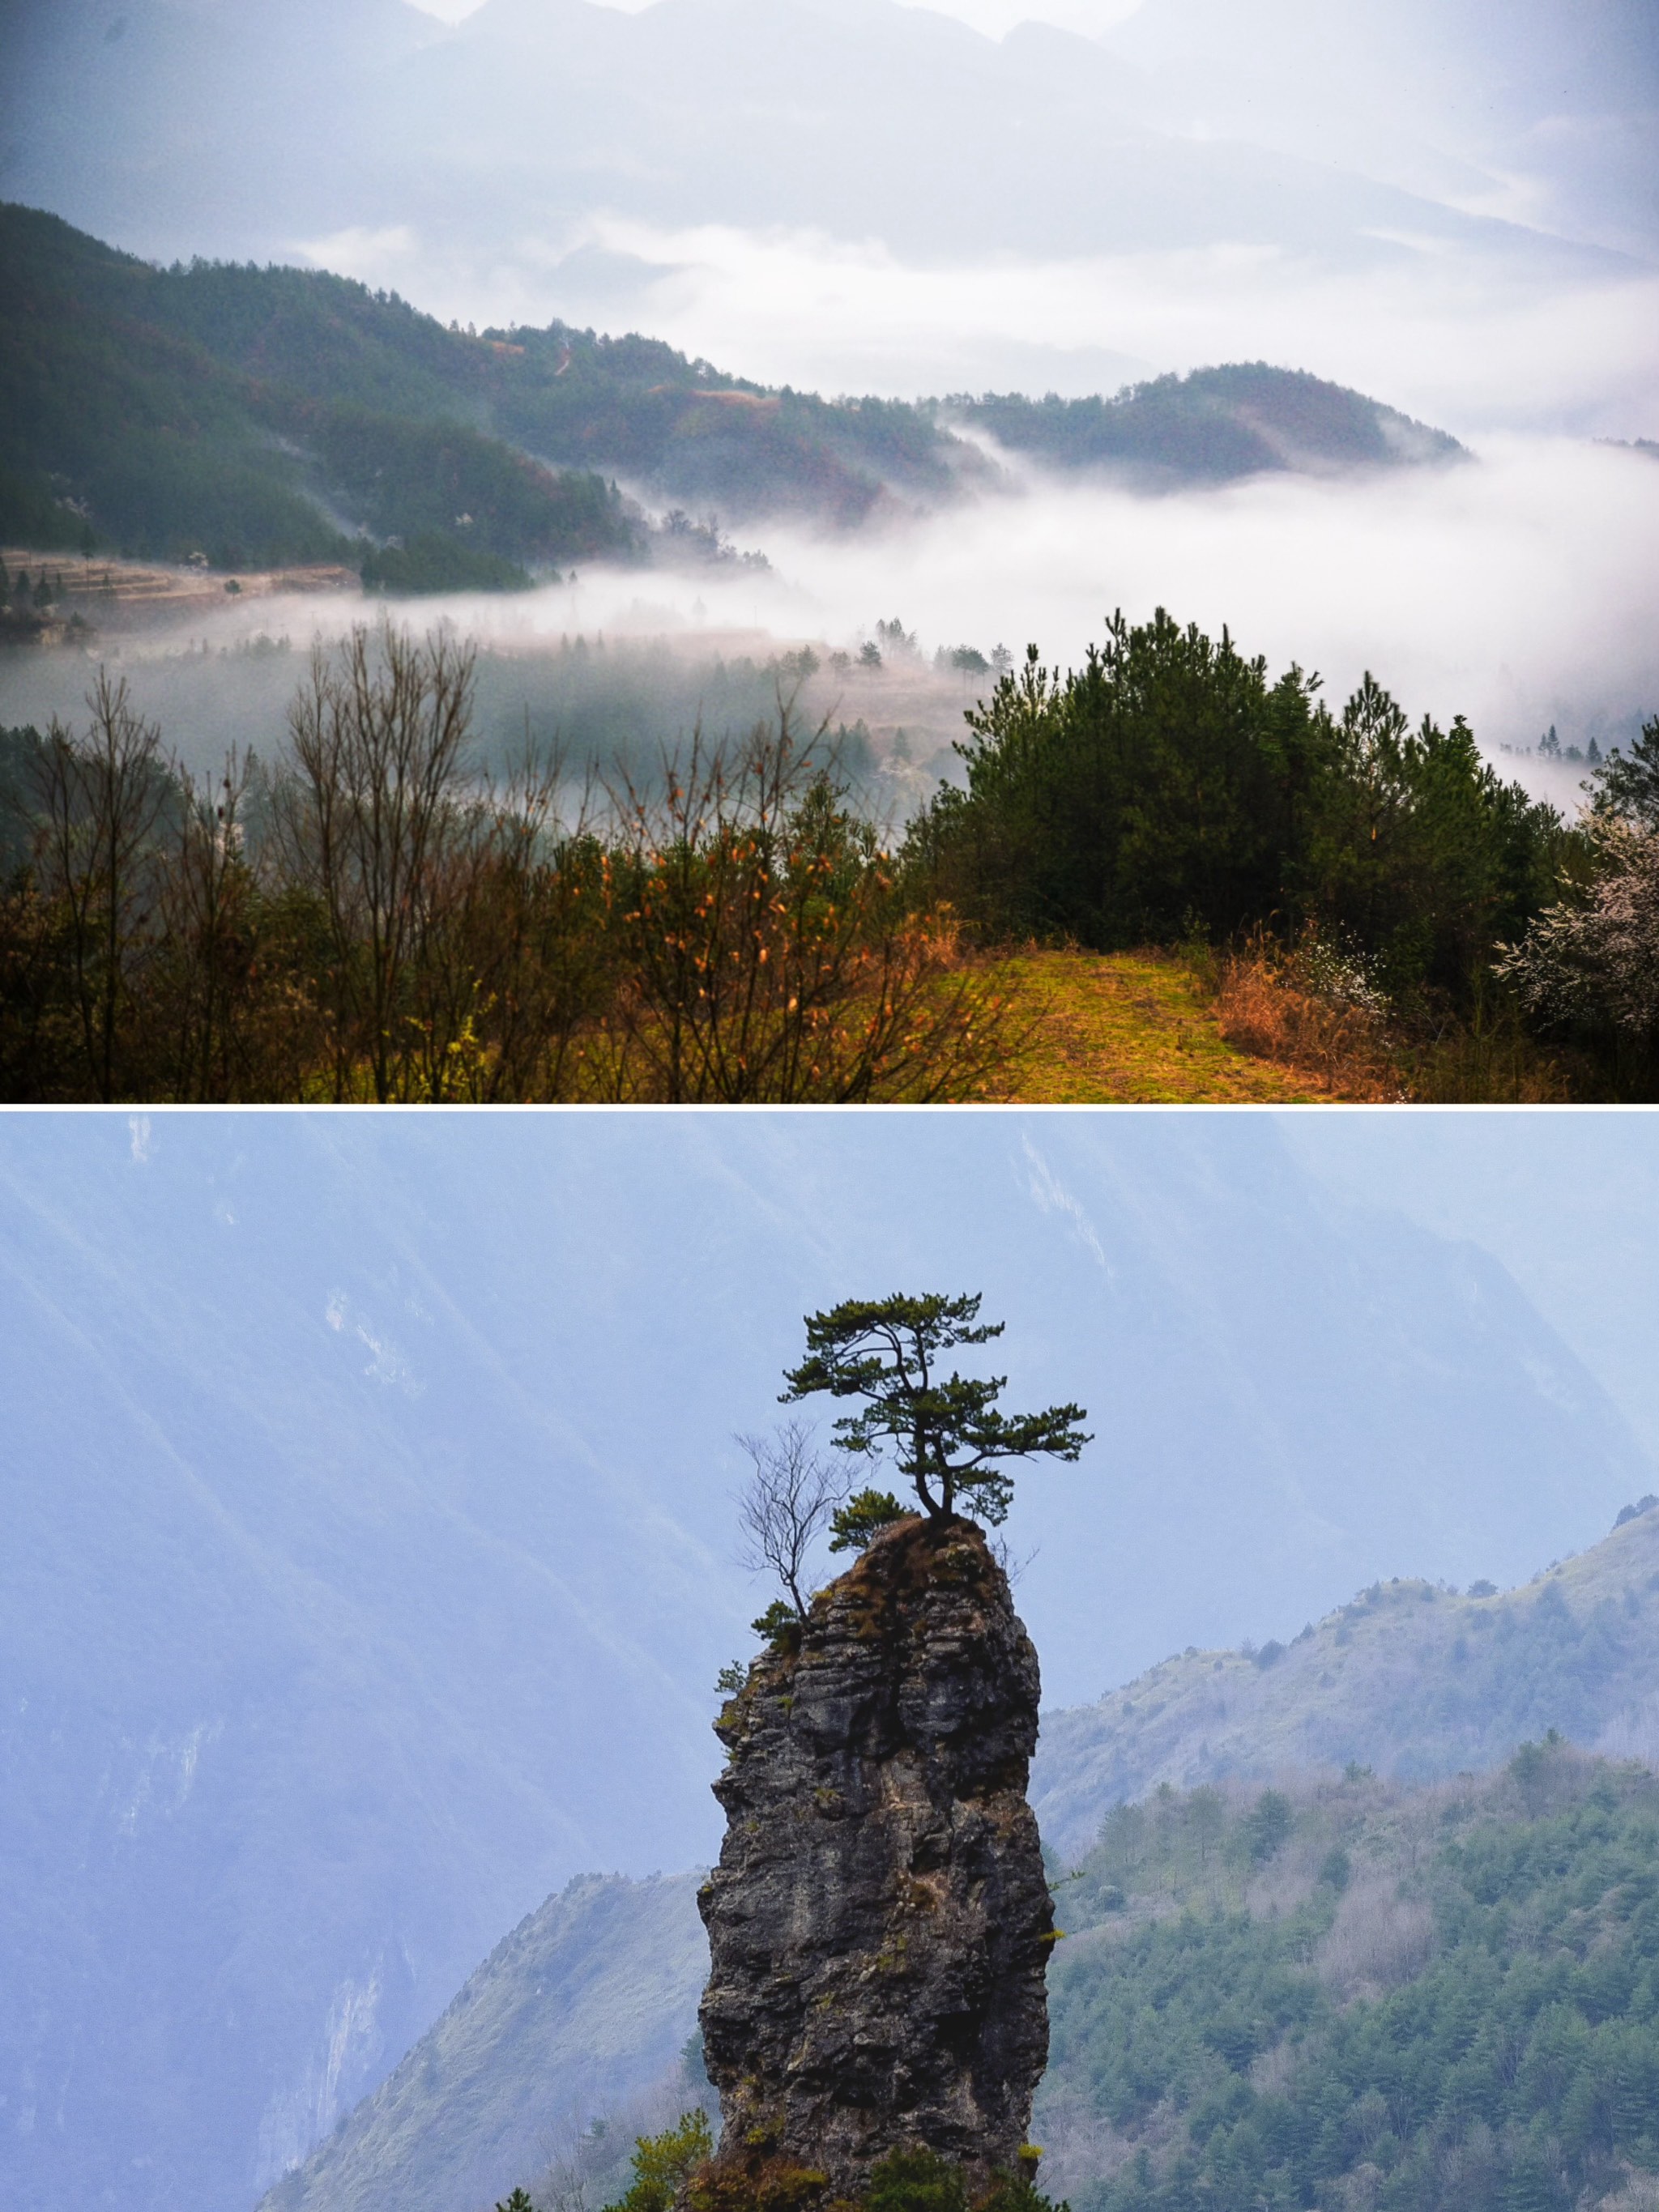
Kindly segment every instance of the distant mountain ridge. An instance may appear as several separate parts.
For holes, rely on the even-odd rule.
[[[1033,401],[1013,395],[961,403],[961,420],[991,434],[1004,447],[1061,469],[1110,468],[1152,487],[1169,483],[1230,480],[1254,473],[1287,471],[1315,474],[1446,462],[1468,454],[1455,439],[1370,399],[1304,372],[1277,369],[1260,362],[1197,370],[1184,377],[1165,376],[1127,388],[1113,398]]]
[[[1376,1584],[1289,1643],[1219,1654],[1191,1650],[1170,1659],[1096,1704],[1045,1716],[1030,1789],[1048,1849],[1066,1859],[1088,1850],[1107,1811],[1167,1783],[1182,1789],[1224,1779],[1270,1779],[1279,1769],[1332,1768],[1355,1760],[1404,1780],[1424,1780],[1495,1766],[1522,1741],[1556,1729],[1576,1743],[1613,1755],[1659,1756],[1659,1508],[1650,1500],[1596,1545],[1508,1593],[1462,1594],[1409,1578]]]
[[[1111,469],[1143,489],[1231,480],[1265,471],[1329,472],[1437,463],[1462,453],[1456,441],[1363,396],[1308,375],[1255,362],[1158,379],[1103,400],[825,398],[731,377],[659,342],[568,327],[461,332],[391,295],[323,271],[198,262],[163,270],[106,246],[40,210],[0,204],[0,540],[50,548],[101,545],[152,558],[204,552],[220,568],[351,558],[387,588],[495,588],[528,582],[530,570],[578,561],[641,558],[650,534],[617,484],[657,507],[752,522],[787,514],[850,528],[888,507],[938,504],[997,478],[973,433],[1054,470]],[[719,557],[718,536],[680,525],[674,548]]]
[[[1502,112],[1512,126],[1491,167],[1574,168],[1592,129],[1640,119],[1651,15],[1639,0],[1597,0],[1595,36],[1565,34],[1564,0],[1534,4],[1494,70],[1481,6],[1345,9],[1371,22],[1370,76],[1401,42],[1441,64],[1399,122],[1441,143],[1441,159],[1373,167],[1316,25],[1324,11],[1279,4],[1263,36],[1236,9],[1151,0],[1099,40],[1026,21],[998,41],[939,11],[870,0],[854,9],[805,0],[674,0],[635,11],[565,0],[489,0],[454,27],[397,0],[246,0],[234,9],[139,0],[3,0],[10,67],[0,83],[8,191],[149,253],[276,258],[298,240],[400,233],[395,258],[413,268],[535,272],[523,289],[540,299],[551,265],[571,319],[641,323],[679,236],[702,225],[801,231],[841,242],[883,239],[906,266],[1261,245],[1328,267],[1403,271],[1431,253],[1530,270],[1616,271],[1617,255],[1452,205],[1487,179],[1473,140]],[[1188,48],[1234,94],[1217,100],[1179,58]],[[1648,194],[1621,191],[1642,238],[1652,236]],[[1268,143],[1250,143],[1252,109],[1281,112]],[[1006,387],[1012,379],[990,371],[955,380]],[[1634,131],[1625,164],[1644,178]]]

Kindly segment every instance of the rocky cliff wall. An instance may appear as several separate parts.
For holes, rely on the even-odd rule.
[[[766,2151],[824,2172],[838,2191],[856,2187],[876,2159],[894,2148],[924,2146],[961,2162],[977,2178],[1014,2166],[1048,2045],[1043,1974],[1054,1924],[1036,1823],[1024,1798],[1040,1698],[1037,1657],[979,1528],[956,1518],[898,1523],[815,1601],[796,1647],[765,1653],[716,1723],[729,1761],[714,1790],[729,1818],[720,1862],[698,1900],[711,1941],[711,1976],[702,2005],[707,2065],[723,2105],[722,2165]]]

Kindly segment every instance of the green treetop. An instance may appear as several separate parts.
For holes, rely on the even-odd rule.
[[[1591,780],[1595,787],[1594,806],[1598,813],[1623,817],[1649,832],[1659,828],[1659,714],[1645,722],[1627,752],[1615,751],[1598,765]]]
[[[993,1526],[1004,1521],[1013,1488],[1005,1462],[1046,1455],[1075,1462],[1090,1437],[1077,1425],[1085,1415],[1082,1407],[1068,1403],[1024,1416],[1006,1416],[994,1407],[1006,1377],[972,1378],[939,1373],[943,1355],[958,1345],[980,1345],[1002,1334],[1004,1324],[977,1323],[981,1297],[895,1296],[878,1301],[849,1300],[805,1319],[807,1357],[787,1375],[783,1403],[820,1393],[866,1401],[862,1410],[838,1419],[833,1430],[843,1450],[874,1455],[887,1449],[928,1516],[939,1518],[957,1510],[958,1501]]]

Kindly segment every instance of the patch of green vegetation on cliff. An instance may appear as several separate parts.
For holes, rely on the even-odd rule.
[[[920,2147],[891,2150],[871,2167],[866,2186],[854,2196],[833,2195],[824,2173],[777,2156],[764,2142],[752,2144],[743,2152],[713,2160],[713,2140],[702,2111],[684,2112],[673,2127],[635,2142],[630,2187],[605,2212],[670,2212],[678,2203],[691,2212],[1066,2212],[1036,2185],[1038,2152],[1028,2146],[1019,2153],[1019,2171],[995,2174],[989,2186],[972,2186],[963,2168],[931,2149]],[[515,2212],[512,2199],[495,2212]],[[535,2212],[527,2197],[524,2212]]]

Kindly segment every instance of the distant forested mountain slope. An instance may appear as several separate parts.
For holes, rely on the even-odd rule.
[[[1260,2207],[1376,2207],[1376,2212],[1504,2212],[1573,2206],[1630,2212],[1654,2203],[1659,2160],[1659,1782],[1650,1769],[1595,1760],[1548,1741],[1523,1746],[1498,1778],[1401,1790],[1356,1769],[1345,1779],[1257,1790],[1159,1790],[1146,1806],[1122,1808],[1055,1901],[1067,1933],[1049,1970],[1051,2056],[1032,2125],[1050,2154],[1043,2180],[1081,2212],[1259,2212]]]
[[[851,527],[886,501],[935,502],[994,474],[967,428],[1059,469],[1110,467],[1147,486],[1226,480],[1269,469],[1332,471],[1435,461],[1462,449],[1374,401],[1302,374],[1256,364],[1161,379],[1103,401],[835,399],[733,379],[657,341],[550,326],[476,334],[445,325],[397,298],[325,272],[205,263],[158,269],[32,209],[0,205],[0,538],[45,548],[97,545],[174,559],[200,550],[220,567],[370,555],[370,576],[392,586],[486,588],[524,581],[528,567],[639,553],[645,533],[615,488],[617,477],[652,501],[744,520],[788,514]]]
[[[1409,1578],[1376,1584],[1289,1643],[1224,1653],[1188,1650],[1092,1705],[1046,1716],[1030,1790],[1048,1846],[1063,1857],[1088,1849],[1109,1809],[1166,1783],[1184,1788],[1226,1778],[1269,1778],[1281,1769],[1340,1766],[1352,1760],[1413,1780],[1492,1768],[1523,1740],[1554,1728],[1576,1742],[1613,1753],[1659,1752],[1659,1510],[1651,1499],[1599,1544],[1501,1595],[1478,1583],[1466,1595]]]
[[[1166,376],[1130,388],[1113,398],[1032,400],[1012,395],[963,403],[962,418],[991,433],[1002,446],[1061,469],[1094,468],[1139,476],[1150,483],[1224,481],[1258,472],[1288,470],[1317,474],[1449,460],[1466,452],[1454,439],[1355,392],[1301,372],[1284,371],[1259,362],[1198,370],[1184,377]]]
[[[199,550],[221,568],[351,556],[357,536],[399,555],[383,580],[465,589],[526,581],[526,565],[629,554],[637,535],[616,491],[594,472],[555,471],[490,434],[467,373],[489,349],[343,280],[286,270],[156,269],[33,210],[0,206],[0,538],[43,546],[111,546],[127,553],[179,559]]]

